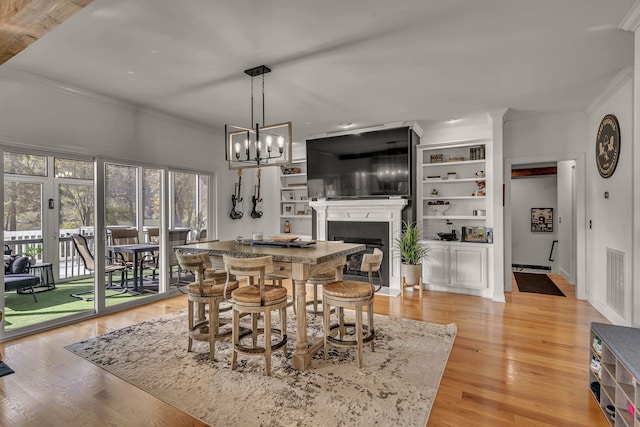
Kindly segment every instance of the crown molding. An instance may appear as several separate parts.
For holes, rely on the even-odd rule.
[[[621,22],[618,27],[623,30],[635,32],[640,25],[640,0],[636,0],[636,2],[628,12],[625,16]]]
[[[589,103],[585,109],[585,112],[590,115],[603,103],[621,89],[624,84],[633,79],[634,70],[634,66],[629,66],[620,70],[618,73],[600,93]]]
[[[165,120],[169,120],[188,127],[196,127],[207,132],[219,132],[223,134],[224,130],[199,122],[191,120],[187,118],[173,115],[142,105],[137,104],[112,97],[88,90],[76,87],[36,74],[13,67],[4,64],[0,70],[0,80],[4,79],[8,79],[20,82],[29,85],[34,85],[70,96],[124,110],[134,113],[142,112]]]

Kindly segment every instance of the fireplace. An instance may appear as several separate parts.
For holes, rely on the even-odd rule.
[[[323,240],[343,240],[347,242],[357,241],[371,246],[370,251],[378,244],[384,255],[381,269],[385,287],[379,292],[387,295],[396,296],[400,294],[400,271],[401,259],[399,251],[393,248],[393,239],[399,237],[401,230],[403,209],[407,206],[407,200],[402,198],[384,199],[314,200],[309,203],[314,210],[315,238]],[[351,260],[351,264],[358,270],[360,265],[357,258]]]
[[[346,243],[358,243],[366,245],[365,251],[350,255],[347,259],[347,263],[344,268],[344,278],[350,280],[355,280],[368,281],[368,274],[360,270],[363,253],[372,253],[375,248],[380,249],[383,253],[383,259],[387,259],[390,255],[389,228],[389,222],[364,222],[342,221],[329,221],[327,228],[327,240],[340,240]],[[381,265],[381,274],[384,286],[389,286],[389,272],[386,262]],[[376,279],[376,273],[373,278]]]

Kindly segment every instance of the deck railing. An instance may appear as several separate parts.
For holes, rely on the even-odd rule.
[[[67,280],[84,277],[91,275],[92,273],[86,269],[82,260],[76,250],[72,240],[71,235],[75,233],[81,234],[85,236],[89,245],[90,250],[94,253],[94,245],[93,228],[88,227],[80,229],[70,229],[60,230],[60,237],[59,237],[57,262],[59,280]],[[23,231],[4,232],[4,244],[12,250],[12,254],[24,254],[28,247],[37,247],[42,248],[43,240],[41,230],[29,230]],[[36,262],[41,262],[43,256],[41,252],[40,254],[34,257]],[[49,255],[46,259],[52,259]]]

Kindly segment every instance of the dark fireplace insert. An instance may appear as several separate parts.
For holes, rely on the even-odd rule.
[[[327,240],[334,240],[343,241],[346,243],[358,243],[366,245],[365,251],[347,256],[347,263],[344,269],[344,279],[351,280],[368,281],[367,273],[360,271],[362,257],[364,253],[372,253],[375,248],[382,250],[383,254],[383,260],[381,268],[381,274],[383,278],[383,286],[389,286],[388,258],[390,254],[389,229],[389,222],[364,222],[342,221],[329,221],[327,229]],[[377,275],[374,273],[374,280],[377,284]]]

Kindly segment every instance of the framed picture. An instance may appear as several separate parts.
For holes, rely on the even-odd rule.
[[[282,205],[282,209],[283,215],[293,215],[295,212],[295,204],[293,203],[283,203]]]
[[[531,232],[553,232],[553,208],[531,208]]]

